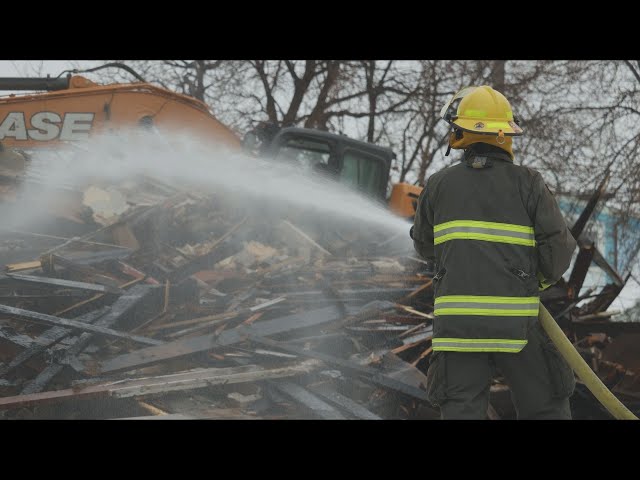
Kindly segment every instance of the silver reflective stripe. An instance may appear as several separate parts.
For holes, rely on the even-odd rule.
[[[504,236],[529,240],[533,241],[535,238],[534,234],[522,232],[517,232],[493,228],[469,227],[449,227],[434,233],[434,238],[436,238],[453,233],[474,233],[499,236]]]
[[[539,306],[539,302],[515,304],[493,303],[465,302],[452,302],[445,301],[437,303],[436,310],[439,308],[459,308],[482,309],[491,309],[514,310],[537,310]]]

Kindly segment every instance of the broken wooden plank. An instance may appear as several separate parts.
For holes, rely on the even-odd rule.
[[[21,271],[37,269],[41,268],[41,263],[39,259],[35,261],[21,262],[20,263],[8,264],[5,267],[5,272],[12,273]]]
[[[388,295],[393,296],[393,295],[405,293],[413,291],[411,288],[363,288],[361,289],[351,289],[337,290],[337,293],[341,296],[354,295],[354,298],[362,300],[361,296],[369,294],[373,296]],[[308,291],[302,291],[288,292],[287,296],[291,298],[316,295],[325,295],[327,294],[326,290],[310,290]]]
[[[395,308],[395,304],[391,302],[376,300],[366,304],[360,308],[358,312],[354,315],[349,316],[345,318],[340,322],[327,328],[327,332],[334,332],[352,324],[360,322],[372,317],[378,315],[385,310],[389,310]]]
[[[373,413],[363,406],[350,398],[345,396],[340,393],[325,386],[316,386],[311,387],[311,391],[323,397],[344,410],[357,419],[368,420],[381,420],[382,418]]]
[[[32,311],[4,305],[0,305],[0,312],[9,316],[35,322],[65,327],[88,332],[118,339],[124,339],[148,345],[161,345],[165,343],[163,341],[119,331],[108,328],[54,316]]]
[[[158,287],[146,285],[137,285],[116,300],[108,312],[99,319],[95,324],[104,327],[110,327],[123,322],[127,319],[136,315],[139,309],[148,308],[153,305],[158,309]],[[84,350],[94,339],[94,334],[85,332],[69,345],[64,356],[59,363],[50,365],[46,368],[31,382],[24,387],[20,394],[30,394],[42,391],[46,386],[57,374],[61,372],[66,364],[73,364],[78,361],[76,356]]]
[[[427,401],[426,391],[412,385],[393,379],[392,377],[370,367],[362,366],[350,361],[319,352],[308,350],[267,338],[249,335],[249,340],[256,343],[272,347],[281,349],[288,352],[320,360],[328,364],[336,366],[349,373],[361,376],[373,383],[411,396],[421,400]]]
[[[34,344],[24,350],[5,365],[0,368],[0,377],[4,376],[30,359],[34,356],[43,352],[51,346],[57,343],[68,335],[72,333],[72,330],[62,327],[57,326],[46,331],[34,340]],[[76,321],[92,323],[105,313],[108,307],[91,312],[74,319]]]
[[[47,277],[43,277],[8,273],[7,276],[15,280],[40,284],[56,287],[71,288],[99,292],[104,293],[121,294],[122,290],[116,287],[104,285],[73,281]]]
[[[3,230],[20,235],[23,235],[50,239],[70,241],[91,245],[104,246],[115,248],[127,249],[129,248],[108,243],[98,242],[92,241],[82,240],[78,238],[71,238],[39,233],[29,232],[11,229],[8,229],[0,227],[0,230]]]
[[[286,300],[286,296],[282,296],[262,303],[253,307],[248,307],[248,311],[252,312],[252,313],[276,304]]]
[[[128,370],[212,349],[216,346],[230,345],[243,341],[247,335],[264,336],[272,335],[323,324],[339,319],[341,315],[339,309],[334,306],[330,306],[320,309],[261,322],[248,326],[243,325],[224,332],[218,336],[211,334],[175,341],[160,346],[146,348],[126,354],[104,361],[97,370],[96,374]]]
[[[606,319],[610,318],[611,316],[620,314],[622,312],[619,310],[611,310],[613,311],[601,312],[595,313],[581,316],[574,318],[573,322],[577,323],[591,320]]]
[[[282,393],[300,403],[310,410],[315,415],[326,420],[346,420],[346,418],[336,409],[306,389],[299,385],[289,381],[267,382]]]
[[[86,277],[82,280],[88,280],[95,284],[111,287],[119,290],[119,281],[112,277],[108,276],[89,265],[82,264],[66,258],[62,256],[54,254],[50,254],[41,258],[41,263],[43,271],[46,273],[54,272],[55,266],[63,267],[69,271],[76,272]]]
[[[134,421],[143,420],[194,420],[199,417],[196,417],[184,414],[174,413],[176,414],[149,415],[145,416],[130,417],[116,418],[110,420],[136,420]]]
[[[410,364],[415,367],[416,367],[418,363],[432,353],[432,347],[429,347],[423,351],[421,355],[413,362]]]
[[[219,314],[210,315],[203,317],[157,325],[151,326],[146,329],[149,331],[153,331],[173,329],[179,327],[205,323],[212,325],[237,317],[239,315],[239,311],[232,311],[230,312],[226,312]]]
[[[118,245],[135,251],[139,249],[140,245],[136,237],[131,230],[126,224],[120,224],[113,227],[111,232],[114,242]]]
[[[169,324],[159,325],[154,329],[172,329],[179,326],[191,325],[196,324],[196,326],[188,328],[166,335],[167,338],[175,338],[210,328],[226,321],[237,317],[242,314],[252,313],[284,301],[285,297],[278,298],[253,307],[229,311],[224,313],[180,322],[176,322]],[[253,323],[251,322],[245,324]]]
[[[62,299],[67,300],[71,299],[75,297],[85,297],[85,294],[78,292],[67,292],[63,293],[50,294],[18,295],[6,295],[0,296],[0,302],[21,302],[38,300],[43,301],[53,300],[53,301]]]
[[[390,349],[391,353],[396,354],[396,355],[405,351],[413,348],[431,339],[431,335],[425,335],[424,337],[412,342],[409,342],[402,345],[391,350]]]
[[[82,388],[75,388],[0,398],[0,409],[5,409],[37,405],[62,401],[107,396],[118,398],[136,397],[182,390],[190,390],[209,387],[215,385],[223,385],[247,382],[252,382],[298,375],[310,372],[320,364],[315,360],[307,360],[296,364],[277,368],[267,369],[254,365],[235,367],[200,369],[161,376],[119,381],[106,384],[92,385]]]
[[[281,222],[294,232],[301,238],[313,246],[325,255],[332,256],[332,253],[327,250],[321,246],[310,237],[304,232],[287,220],[284,220]]]
[[[246,223],[248,216],[245,216],[243,219],[234,225],[224,234],[216,240],[210,245],[207,253],[203,255],[194,258],[171,272],[167,272],[172,281],[176,281],[180,278],[183,278],[197,272],[202,269],[200,265],[208,263],[215,263],[214,260],[219,252],[217,252],[219,246]]]
[[[432,280],[429,280],[423,285],[418,288],[406,296],[399,300],[402,302],[411,300],[411,299],[432,287]]]
[[[145,273],[122,261],[119,261],[118,264],[120,270],[123,274],[131,276],[137,279],[143,280],[147,283],[158,285],[161,283],[149,276]]]
[[[406,305],[397,304],[397,307],[403,309],[403,310],[408,312],[419,316],[423,318],[434,319],[435,317],[433,314],[429,314],[416,310],[411,307],[405,306]]]
[[[35,345],[35,340],[27,335],[17,334],[11,331],[7,331],[0,326],[0,338],[10,343],[18,346],[24,348],[29,348]]]
[[[100,299],[104,298],[106,294],[98,293],[98,294],[72,305],[62,310],[58,311],[54,313],[55,316],[59,316],[70,312],[76,309],[83,307]],[[119,285],[119,288],[125,289],[141,281],[141,279],[135,279],[123,284]]]

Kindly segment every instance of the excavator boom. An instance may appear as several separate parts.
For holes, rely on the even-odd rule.
[[[73,76],[69,78],[57,79],[0,79],[0,89],[28,89],[39,88],[51,90],[45,93],[0,96],[0,142],[6,148],[31,149],[48,148],[64,142],[83,140],[96,133],[106,133],[127,127],[155,125],[160,131],[187,132],[240,149],[240,139],[227,127],[215,118],[204,103],[196,99],[145,83],[99,85],[81,76]],[[61,88],[66,80],[69,88]]]

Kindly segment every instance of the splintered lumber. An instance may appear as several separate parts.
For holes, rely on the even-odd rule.
[[[220,245],[245,224],[249,216],[245,216],[244,218],[233,226],[224,234],[212,243],[209,247],[208,252],[200,256],[192,258],[192,259],[172,272],[170,276],[173,280],[190,275],[201,269],[199,266],[207,261],[212,260],[217,255],[216,248]]]
[[[327,250],[321,246],[305,233],[297,227],[287,220],[283,220],[282,223],[292,230],[294,232],[301,238],[313,246],[325,255],[332,256],[332,253]]]
[[[426,283],[415,290],[408,295],[404,297],[401,301],[407,301],[427,290],[432,287],[432,280],[430,280],[426,282]]]
[[[577,317],[575,320],[576,322],[580,322],[599,319],[604,318],[608,318],[614,315],[618,315],[622,312],[618,310],[611,310],[611,311],[595,313]]]
[[[54,278],[36,276],[16,274],[7,273],[7,276],[15,280],[47,285],[54,287],[72,288],[105,293],[122,294],[122,290],[118,288],[110,286],[90,283],[73,281]]]
[[[345,420],[346,418],[335,408],[301,386],[289,381],[268,382],[271,385],[287,396],[302,404],[320,418],[330,420]]]
[[[375,315],[379,315],[382,311],[395,308],[395,304],[387,301],[376,300],[366,304],[354,315],[345,318],[340,322],[327,328],[328,331],[335,331],[367,319]]]
[[[141,400],[139,400],[137,404],[154,415],[166,415],[169,413],[155,406]]]
[[[149,327],[148,330],[152,331],[172,329],[179,327],[201,324],[206,324],[205,327],[216,325],[224,321],[235,318],[241,314],[246,313],[252,313],[284,301],[287,297],[278,297],[278,298],[268,301],[256,306],[240,310],[234,310],[218,314],[181,321],[163,324]]]
[[[416,310],[408,306],[398,304],[397,306],[403,310],[421,317],[430,319],[434,319],[436,317],[432,314],[429,314],[422,312]]]
[[[280,349],[291,353],[320,360],[330,365],[334,365],[345,372],[361,376],[371,382],[380,386],[401,392],[421,400],[427,400],[427,396],[425,391],[412,385],[396,380],[389,376],[373,368],[359,365],[351,361],[340,358],[319,352],[297,347],[292,345],[262,337],[250,335],[248,339],[253,342],[274,348]]]
[[[123,322],[130,317],[135,316],[139,308],[143,308],[158,303],[156,298],[158,291],[158,287],[146,285],[135,285],[130,291],[118,298],[107,313],[100,318],[95,324],[102,327],[110,327]],[[65,357],[59,363],[50,365],[46,368],[31,382],[21,391],[21,394],[27,394],[36,393],[42,391],[51,380],[63,369],[65,364],[72,364],[77,361],[77,355],[83,351],[92,341],[95,336],[91,333],[86,332],[81,335],[72,343],[67,348]]]
[[[308,373],[318,366],[319,362],[314,360],[307,360],[296,364],[283,367],[268,369],[254,365],[235,367],[200,369],[166,375],[121,381],[84,387],[22,395],[0,398],[0,409],[5,409],[63,401],[106,396],[121,398],[143,396],[174,391],[198,389],[215,385],[251,382],[287,377]]]
[[[8,264],[4,267],[6,272],[11,273],[20,271],[37,269],[41,268],[41,264],[40,259],[36,261],[20,262],[21,263]]]
[[[67,336],[72,333],[72,330],[62,327],[54,327],[49,329],[34,340],[34,344],[24,350],[14,358],[7,364],[0,367],[0,377],[5,375],[25,362],[34,356],[41,353]],[[107,307],[91,312],[74,319],[76,321],[92,323],[105,313]]]
[[[243,341],[249,334],[257,337],[278,334],[331,322],[341,318],[340,310],[335,305],[316,310],[287,316],[247,326],[243,325],[221,333],[220,335],[210,334],[179,340],[155,347],[145,348],[107,360],[101,363],[96,374],[130,370],[159,362],[209,350],[216,346],[222,346],[231,345]]]
[[[115,242],[119,245],[124,247],[129,248],[134,251],[139,249],[140,245],[137,239],[129,227],[125,224],[120,224],[112,228],[112,236]]]
[[[81,322],[75,320],[65,319],[41,313],[3,305],[0,305],[0,313],[12,316],[11,317],[65,327],[78,330],[94,333],[118,339],[122,339],[129,340],[148,345],[160,345],[165,343],[163,341],[119,331],[108,328]]]

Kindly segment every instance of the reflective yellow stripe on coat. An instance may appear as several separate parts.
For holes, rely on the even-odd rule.
[[[434,226],[434,244],[437,245],[450,240],[477,240],[513,244],[533,247],[536,245],[533,227],[520,225],[481,221],[465,220],[456,220],[440,224]]]
[[[525,317],[538,315],[539,297],[511,297],[489,296],[453,295],[436,297],[434,314],[438,317],[449,316],[510,316]],[[527,339],[501,339],[433,338],[432,343],[434,351],[487,352],[505,352],[516,353],[522,350],[527,343]],[[447,322],[446,318],[440,320]]]

